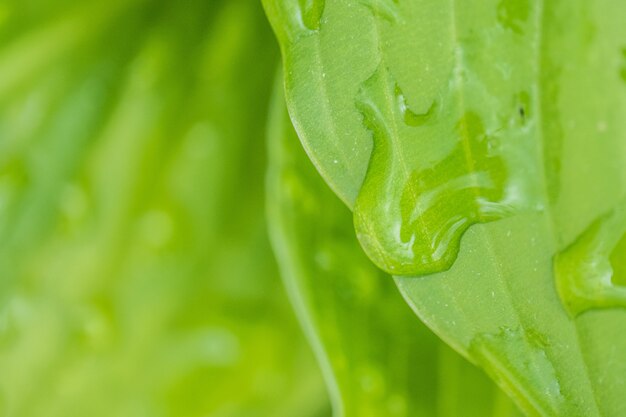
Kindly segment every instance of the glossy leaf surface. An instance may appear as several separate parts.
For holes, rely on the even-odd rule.
[[[325,372],[336,416],[357,417],[457,417],[504,417],[520,415],[512,403],[485,375],[450,349],[417,320],[401,297],[391,278],[373,265],[363,252],[354,235],[350,213],[319,176],[303,150],[288,117],[282,96],[282,88],[278,88],[269,128],[268,213],[272,240],[290,296]]]
[[[293,0],[264,0],[264,4],[282,47],[287,101],[299,137],[322,176],[354,212],[354,223],[361,245],[377,266],[395,275],[398,286],[418,315],[442,338],[493,376],[530,416],[620,416],[625,414],[626,337],[624,289],[624,231],[623,200],[626,189],[626,83],[625,77],[626,9],[618,0],[584,1],[495,0],[467,1],[347,0],[300,2]]]

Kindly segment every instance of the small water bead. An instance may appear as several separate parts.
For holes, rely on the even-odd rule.
[[[398,108],[404,117],[404,122],[409,126],[415,127],[424,125],[433,119],[437,108],[437,104],[434,100],[431,105],[425,113],[416,113],[411,110],[408,105],[405,97],[401,89],[396,85],[394,93],[396,98]]]

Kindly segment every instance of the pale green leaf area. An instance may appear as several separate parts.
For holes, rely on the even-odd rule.
[[[323,368],[333,403],[334,415],[338,417],[458,417],[500,417],[521,415],[512,403],[487,377],[449,348],[416,319],[400,295],[390,276],[376,268],[365,256],[354,235],[349,211],[320,178],[301,147],[286,111],[281,88],[277,88],[269,128],[269,168],[267,180],[269,222],[273,244],[290,296]]]
[[[626,295],[624,196],[626,187],[626,7],[621,1],[461,0],[264,0],[264,5],[280,43],[283,56],[287,103],[296,131],[319,173],[352,211],[356,234],[367,255],[383,270],[395,276],[396,284],[417,315],[452,347],[487,371],[529,416],[618,417],[626,415]]]
[[[83,1],[57,0],[0,0],[0,415],[10,417],[207,417],[317,417],[328,415],[328,402],[320,372],[291,311],[272,256],[266,232],[264,209],[265,130],[266,108],[279,54],[259,3],[245,0],[209,1],[203,0],[161,1],[143,0]]]

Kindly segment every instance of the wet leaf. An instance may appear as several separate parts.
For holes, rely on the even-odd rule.
[[[625,414],[626,335],[623,268],[623,200],[626,189],[626,119],[626,84],[623,79],[626,9],[616,0],[594,2],[521,0],[458,1],[354,0],[298,2],[291,0],[264,0],[264,5],[282,47],[287,103],[299,137],[322,177],[353,211],[356,234],[366,253],[380,268],[396,276],[396,283],[417,314],[450,345],[486,370],[530,416],[620,416]],[[315,8],[319,21],[309,24],[302,17]]]
[[[357,417],[393,416],[398,417],[482,417],[486,416],[503,417],[519,415],[512,403],[486,376],[449,348],[416,319],[388,275],[376,268],[362,251],[352,229],[350,212],[331,191],[317,173],[301,147],[286,111],[281,88],[277,88],[269,130],[268,213],[273,244],[290,297],[324,370],[336,416]]]

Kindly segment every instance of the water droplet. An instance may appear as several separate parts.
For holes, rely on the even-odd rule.
[[[365,251],[378,266],[390,273],[401,275],[421,275],[445,270],[453,264],[459,250],[461,237],[471,225],[497,220],[511,215],[517,207],[531,207],[535,204],[523,177],[509,174],[509,158],[520,161],[520,157],[502,146],[501,139],[507,135],[497,135],[494,127],[488,130],[483,119],[477,112],[469,111],[462,113],[456,123],[451,123],[449,114],[446,120],[440,120],[434,102],[424,114],[417,114],[408,108],[406,98],[388,69],[382,66],[364,83],[357,97],[357,107],[362,114],[365,127],[371,132],[374,143],[369,167],[354,208],[354,221],[359,239]],[[439,132],[433,136],[437,123],[448,123],[454,129],[443,135]],[[434,152],[442,152],[435,157],[430,156]],[[532,157],[523,154],[524,161]],[[447,141],[448,145],[442,146],[441,141]]]
[[[399,86],[396,85],[395,90],[395,94],[398,107],[400,111],[403,115],[404,121],[407,125],[415,127],[421,126],[432,120],[433,120],[437,105],[434,100],[431,105],[427,111],[423,113],[416,113],[411,110],[408,105],[406,99]]]
[[[591,309],[610,308],[626,308],[626,287],[617,284],[626,283],[626,277],[622,277],[624,253],[615,254],[615,250],[621,248],[626,239],[626,202],[622,202],[615,209],[596,220],[568,247],[556,255],[554,265],[557,288],[562,301],[567,310],[574,316],[581,314]]]

